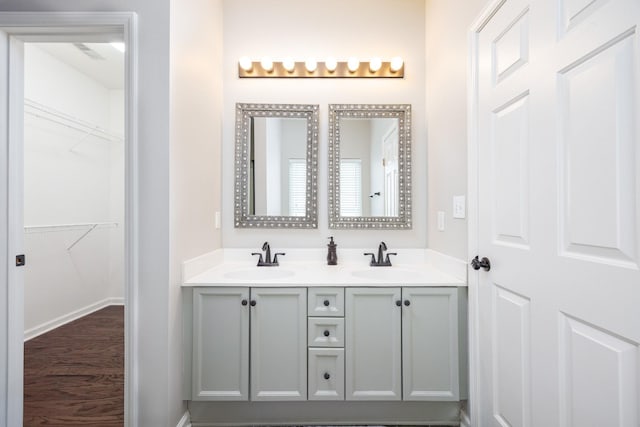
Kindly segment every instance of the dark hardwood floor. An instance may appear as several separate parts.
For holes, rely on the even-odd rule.
[[[124,308],[120,306],[110,306],[25,342],[24,354],[24,426],[81,426],[122,427],[124,422]]]

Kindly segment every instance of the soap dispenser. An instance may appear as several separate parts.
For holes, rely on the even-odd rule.
[[[334,243],[333,236],[329,237],[330,241],[327,247],[328,247],[327,262],[328,265],[337,265],[337,260],[338,262],[336,247],[337,249],[337,244]]]

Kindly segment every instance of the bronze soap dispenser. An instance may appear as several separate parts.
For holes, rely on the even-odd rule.
[[[333,236],[329,237],[330,241],[327,247],[328,247],[327,262],[328,265],[337,265],[338,261],[336,247],[337,249],[337,244],[334,243]]]

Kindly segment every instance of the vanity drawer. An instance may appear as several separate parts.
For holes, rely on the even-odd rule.
[[[309,288],[308,293],[308,316],[323,316],[340,317],[344,316],[344,288],[328,287],[326,288]]]
[[[344,400],[344,349],[318,349],[314,348],[309,350],[308,375],[308,400]]]
[[[344,318],[318,317],[310,317],[308,320],[308,347],[344,347]]]

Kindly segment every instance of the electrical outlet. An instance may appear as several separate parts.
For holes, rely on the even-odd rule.
[[[453,218],[462,219],[464,219],[466,215],[465,197],[466,196],[463,195],[459,196],[454,196],[453,199]]]
[[[437,227],[438,231],[444,231],[445,229],[445,212],[443,211],[438,211],[437,214]]]

